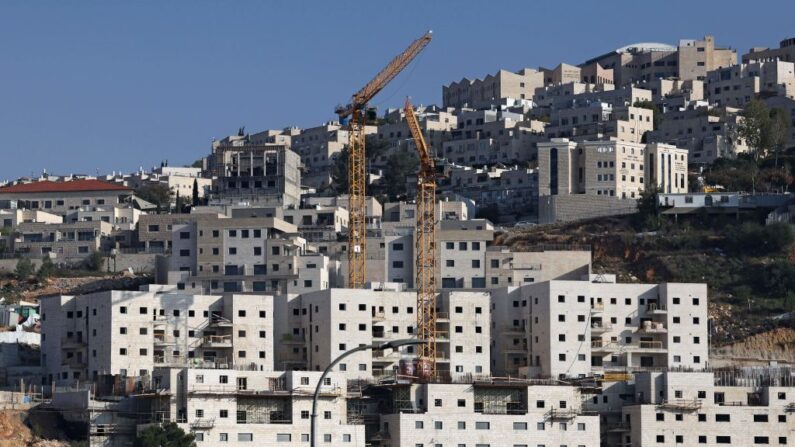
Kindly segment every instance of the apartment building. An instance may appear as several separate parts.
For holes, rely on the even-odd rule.
[[[752,99],[779,96],[790,98],[795,98],[795,63],[777,60],[730,66],[709,72],[706,81],[707,98],[710,103],[718,106],[744,108]]]
[[[702,108],[666,112],[666,117],[660,124],[658,129],[647,134],[647,141],[667,143],[688,150],[688,163],[693,164],[710,164],[719,158],[734,158],[739,154],[748,152],[749,148],[744,140],[738,136],[738,128],[742,120],[738,109],[730,108],[707,108]]]
[[[304,129],[297,135],[292,138],[292,150],[299,155],[303,169],[303,184],[316,189],[324,189],[331,184],[331,173],[334,161],[338,155],[349,142],[349,131],[338,122],[332,121],[316,127]],[[374,126],[365,126],[364,131],[366,135],[375,134],[378,129]]]
[[[283,328],[278,326],[279,333],[287,334],[284,339],[299,340],[307,350],[306,366],[311,370],[322,370],[339,355],[356,346],[414,337],[416,321],[416,293],[383,290],[345,289],[329,289],[304,294],[290,305],[295,319],[300,313],[300,325]],[[452,378],[473,375],[489,374],[490,342],[490,300],[488,292],[464,291],[442,292],[437,298],[437,370],[440,377]],[[410,360],[416,354],[413,346],[407,346],[399,352],[383,352],[363,351],[352,354],[333,369],[350,379],[386,376],[393,376],[402,358]]]
[[[298,208],[288,208],[284,210],[284,221],[288,223],[296,225],[298,231],[303,238],[310,242],[327,241],[336,241],[339,234],[347,233],[349,218],[349,214],[347,209],[337,206],[327,206],[315,205],[311,206]]]
[[[63,216],[37,210],[17,209],[0,209],[0,228],[13,228],[22,223],[63,223]]]
[[[555,68],[549,69],[543,67],[539,69],[544,75],[544,83],[550,85],[556,85],[582,81],[581,70],[579,67],[564,63],[560,63]]]
[[[678,192],[687,192],[687,150],[668,145],[654,144],[647,145],[616,140],[606,141],[585,141],[578,143],[565,139],[552,139],[549,143],[539,143],[539,194],[543,196],[580,194],[626,198],[637,198],[640,192],[653,183],[658,187]],[[669,164],[667,156],[672,157]],[[665,161],[661,158],[665,154]]]
[[[301,183],[300,156],[283,144],[270,143],[254,144],[246,135],[235,137],[229,137],[213,142],[212,151],[206,161],[209,173],[216,178],[213,191],[213,200],[222,203],[245,201],[262,205],[288,206],[300,203]]]
[[[656,78],[678,78],[684,80],[704,80],[708,71],[736,64],[737,59],[736,50],[717,47],[713,36],[707,35],[701,40],[694,40],[686,39],[680,40],[676,47],[667,44],[657,43],[639,43],[628,45],[586,61],[585,65],[597,63],[606,69],[612,69],[615,85],[622,85],[642,81],[650,81]]]
[[[586,84],[564,84],[556,87],[548,87],[537,90],[535,98],[541,102],[538,104],[551,110],[572,108],[579,105],[587,105],[593,103],[605,103],[616,107],[627,106],[632,106],[638,102],[652,101],[652,93],[649,89],[631,85],[627,85],[617,88],[611,85],[607,85],[600,88],[593,88]],[[535,114],[547,112],[542,109],[534,112]]]
[[[138,220],[140,216],[147,213],[136,208],[131,204],[114,205],[83,206],[65,215],[63,219],[66,223],[100,221],[110,223],[114,229],[130,231],[136,229]]]
[[[506,220],[514,219],[534,214],[537,209],[538,185],[538,176],[536,170],[527,168],[495,166],[481,169],[464,166],[452,165],[444,166],[445,174],[438,184],[438,193],[454,193],[477,202],[479,208],[496,208]]]
[[[134,398],[140,406],[147,406],[155,421],[175,421],[184,431],[192,433],[198,446],[220,447],[256,443],[260,445],[305,446],[310,444],[310,417],[315,386],[320,378],[320,373],[303,371],[277,372],[230,369],[205,369],[193,367],[172,368],[155,368],[153,375],[151,395]],[[365,433],[364,426],[353,411],[349,412],[348,397],[351,391],[343,374],[331,373],[323,380],[318,401],[317,436],[316,441],[321,445],[365,446]]]
[[[494,74],[490,74],[482,79],[476,79],[472,80],[465,78],[459,81],[443,86],[442,90],[443,106],[457,108],[470,107],[478,109],[487,108],[505,98],[524,99],[531,99],[534,94],[535,89],[544,85],[544,73],[530,68],[525,68],[515,73],[507,70],[500,70]]]
[[[592,275],[589,280],[557,280],[528,284],[501,292],[503,299],[494,299],[495,315],[509,315],[507,334],[513,337],[512,350],[503,347],[501,352],[516,355],[507,357],[507,363],[520,365],[527,362],[528,368],[520,368],[520,372],[528,377],[556,378],[561,377],[585,377],[614,370],[624,371],[647,368],[674,368],[702,370],[708,366],[708,321],[706,284],[665,283],[661,284],[617,284],[612,277]]]
[[[236,292],[269,292],[286,293],[287,284],[299,278],[298,258],[306,252],[306,241],[296,235],[298,227],[276,218],[220,218],[210,214],[210,218],[172,224],[172,253],[169,259],[167,278],[169,284],[177,284],[179,289],[205,293]]]
[[[171,193],[171,204],[176,205],[176,197],[188,198],[192,197],[194,186],[196,184],[199,199],[209,196],[213,180],[202,176],[203,168],[185,167],[170,167],[165,162],[160,166],[154,167],[148,172],[141,168],[136,172],[128,174],[114,172],[100,178],[106,181],[130,187],[135,190],[152,185],[165,185]]]
[[[790,62],[795,62],[795,38],[789,38],[780,41],[778,48],[755,47],[750,49],[750,51],[742,56],[742,63],[746,64],[754,62],[773,60],[780,60]]]
[[[22,183],[6,186],[0,188],[0,208],[9,209],[19,208],[18,209],[41,210],[49,213],[63,216],[82,207],[89,206],[110,206],[126,202],[133,193],[132,189],[124,186],[93,179],[62,180],[60,181],[41,180],[29,183]]]
[[[795,439],[795,429],[792,422],[795,417],[795,394],[791,381],[785,383],[775,379],[764,382],[750,375],[744,375],[742,371],[728,372],[734,380],[726,381],[727,374],[704,372],[656,372],[648,371],[636,373],[634,382],[635,402],[622,407],[622,423],[611,430],[621,444],[633,447],[654,446],[699,445],[717,446],[722,445],[786,445]]]
[[[385,387],[387,392],[385,413],[380,416],[380,430],[372,440],[376,446],[408,447],[449,445],[484,446],[557,446],[562,445],[596,447],[600,445],[600,424],[598,415],[585,413],[581,404],[583,397],[577,387],[547,385],[518,381],[480,380],[476,379],[469,383],[449,384],[396,384]]]
[[[24,257],[40,259],[44,256],[48,256],[58,263],[79,263],[89,257],[91,253],[99,251],[108,251],[113,245],[112,235],[114,230],[112,224],[101,221],[82,221],[66,223],[50,223],[42,222],[18,224],[8,238],[10,250]]]
[[[658,78],[642,83],[644,87],[652,92],[652,99],[664,113],[687,108],[696,103],[705,99],[704,85],[704,81],[698,80],[682,80],[675,78]]]
[[[488,246],[494,239],[494,226],[486,219],[477,219],[467,221],[440,221],[437,234],[439,277],[438,283],[444,289],[458,289],[487,288],[485,254]]]
[[[156,366],[173,366],[272,371],[274,367],[273,327],[274,321],[272,296],[230,294],[218,296],[183,294],[154,287],[144,291],[108,291],[76,296],[58,296],[41,299],[41,321],[42,329],[41,352],[46,384],[97,380],[102,376],[149,376]]]
[[[451,131],[457,128],[458,118],[452,109],[444,109],[433,106],[416,106],[415,113],[429,148],[440,148],[443,142],[451,138]],[[377,126],[377,133],[371,137],[375,140],[386,144],[393,149],[402,149],[413,148],[413,140],[402,109],[390,109],[385,112],[384,117],[385,122]],[[384,159],[378,161],[383,163],[386,157],[381,157]]]
[[[601,102],[578,103],[569,108],[552,110],[549,124],[545,129],[546,137],[551,138],[570,138],[580,140],[591,139],[614,138],[624,141],[640,143],[645,133],[653,130],[653,110],[644,108],[631,106],[614,106],[608,103]]]

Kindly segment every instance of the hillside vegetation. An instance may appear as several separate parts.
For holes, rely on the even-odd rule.
[[[540,244],[589,244],[592,248],[594,273],[615,273],[620,282],[703,282],[707,284],[710,301],[710,312],[715,322],[714,345],[726,344],[775,327],[790,324],[786,318],[771,318],[795,310],[795,266],[793,262],[793,230],[786,224],[761,225],[755,216],[739,223],[734,217],[714,217],[702,216],[676,224],[662,218],[657,231],[638,232],[638,215],[598,219],[575,223],[536,227],[531,229],[507,232],[499,235],[496,242],[518,250]]]

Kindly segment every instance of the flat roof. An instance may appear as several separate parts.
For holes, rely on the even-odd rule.
[[[13,185],[0,188],[0,194],[7,193],[52,193],[75,192],[102,191],[132,191],[131,188],[118,184],[92,179],[83,179],[81,180],[74,180],[61,182],[43,181]]]

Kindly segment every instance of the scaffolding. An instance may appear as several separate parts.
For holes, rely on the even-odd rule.
[[[506,415],[518,415],[527,413],[527,387],[506,387],[484,386],[474,388],[474,409],[475,413]]]
[[[288,424],[292,423],[292,404],[291,399],[271,398],[258,397],[244,398],[239,397],[237,401],[237,424]]]

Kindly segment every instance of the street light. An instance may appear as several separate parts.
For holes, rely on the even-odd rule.
[[[417,345],[425,343],[425,340],[411,339],[400,339],[398,340],[390,341],[383,343],[359,346],[343,353],[330,363],[325,369],[318,380],[314,393],[312,406],[310,436],[310,447],[315,447],[316,443],[316,431],[317,405],[320,389],[324,379],[332,369],[335,366],[343,359],[354,353],[367,350],[371,350],[380,351],[388,349],[396,350],[401,347],[411,345]]]

